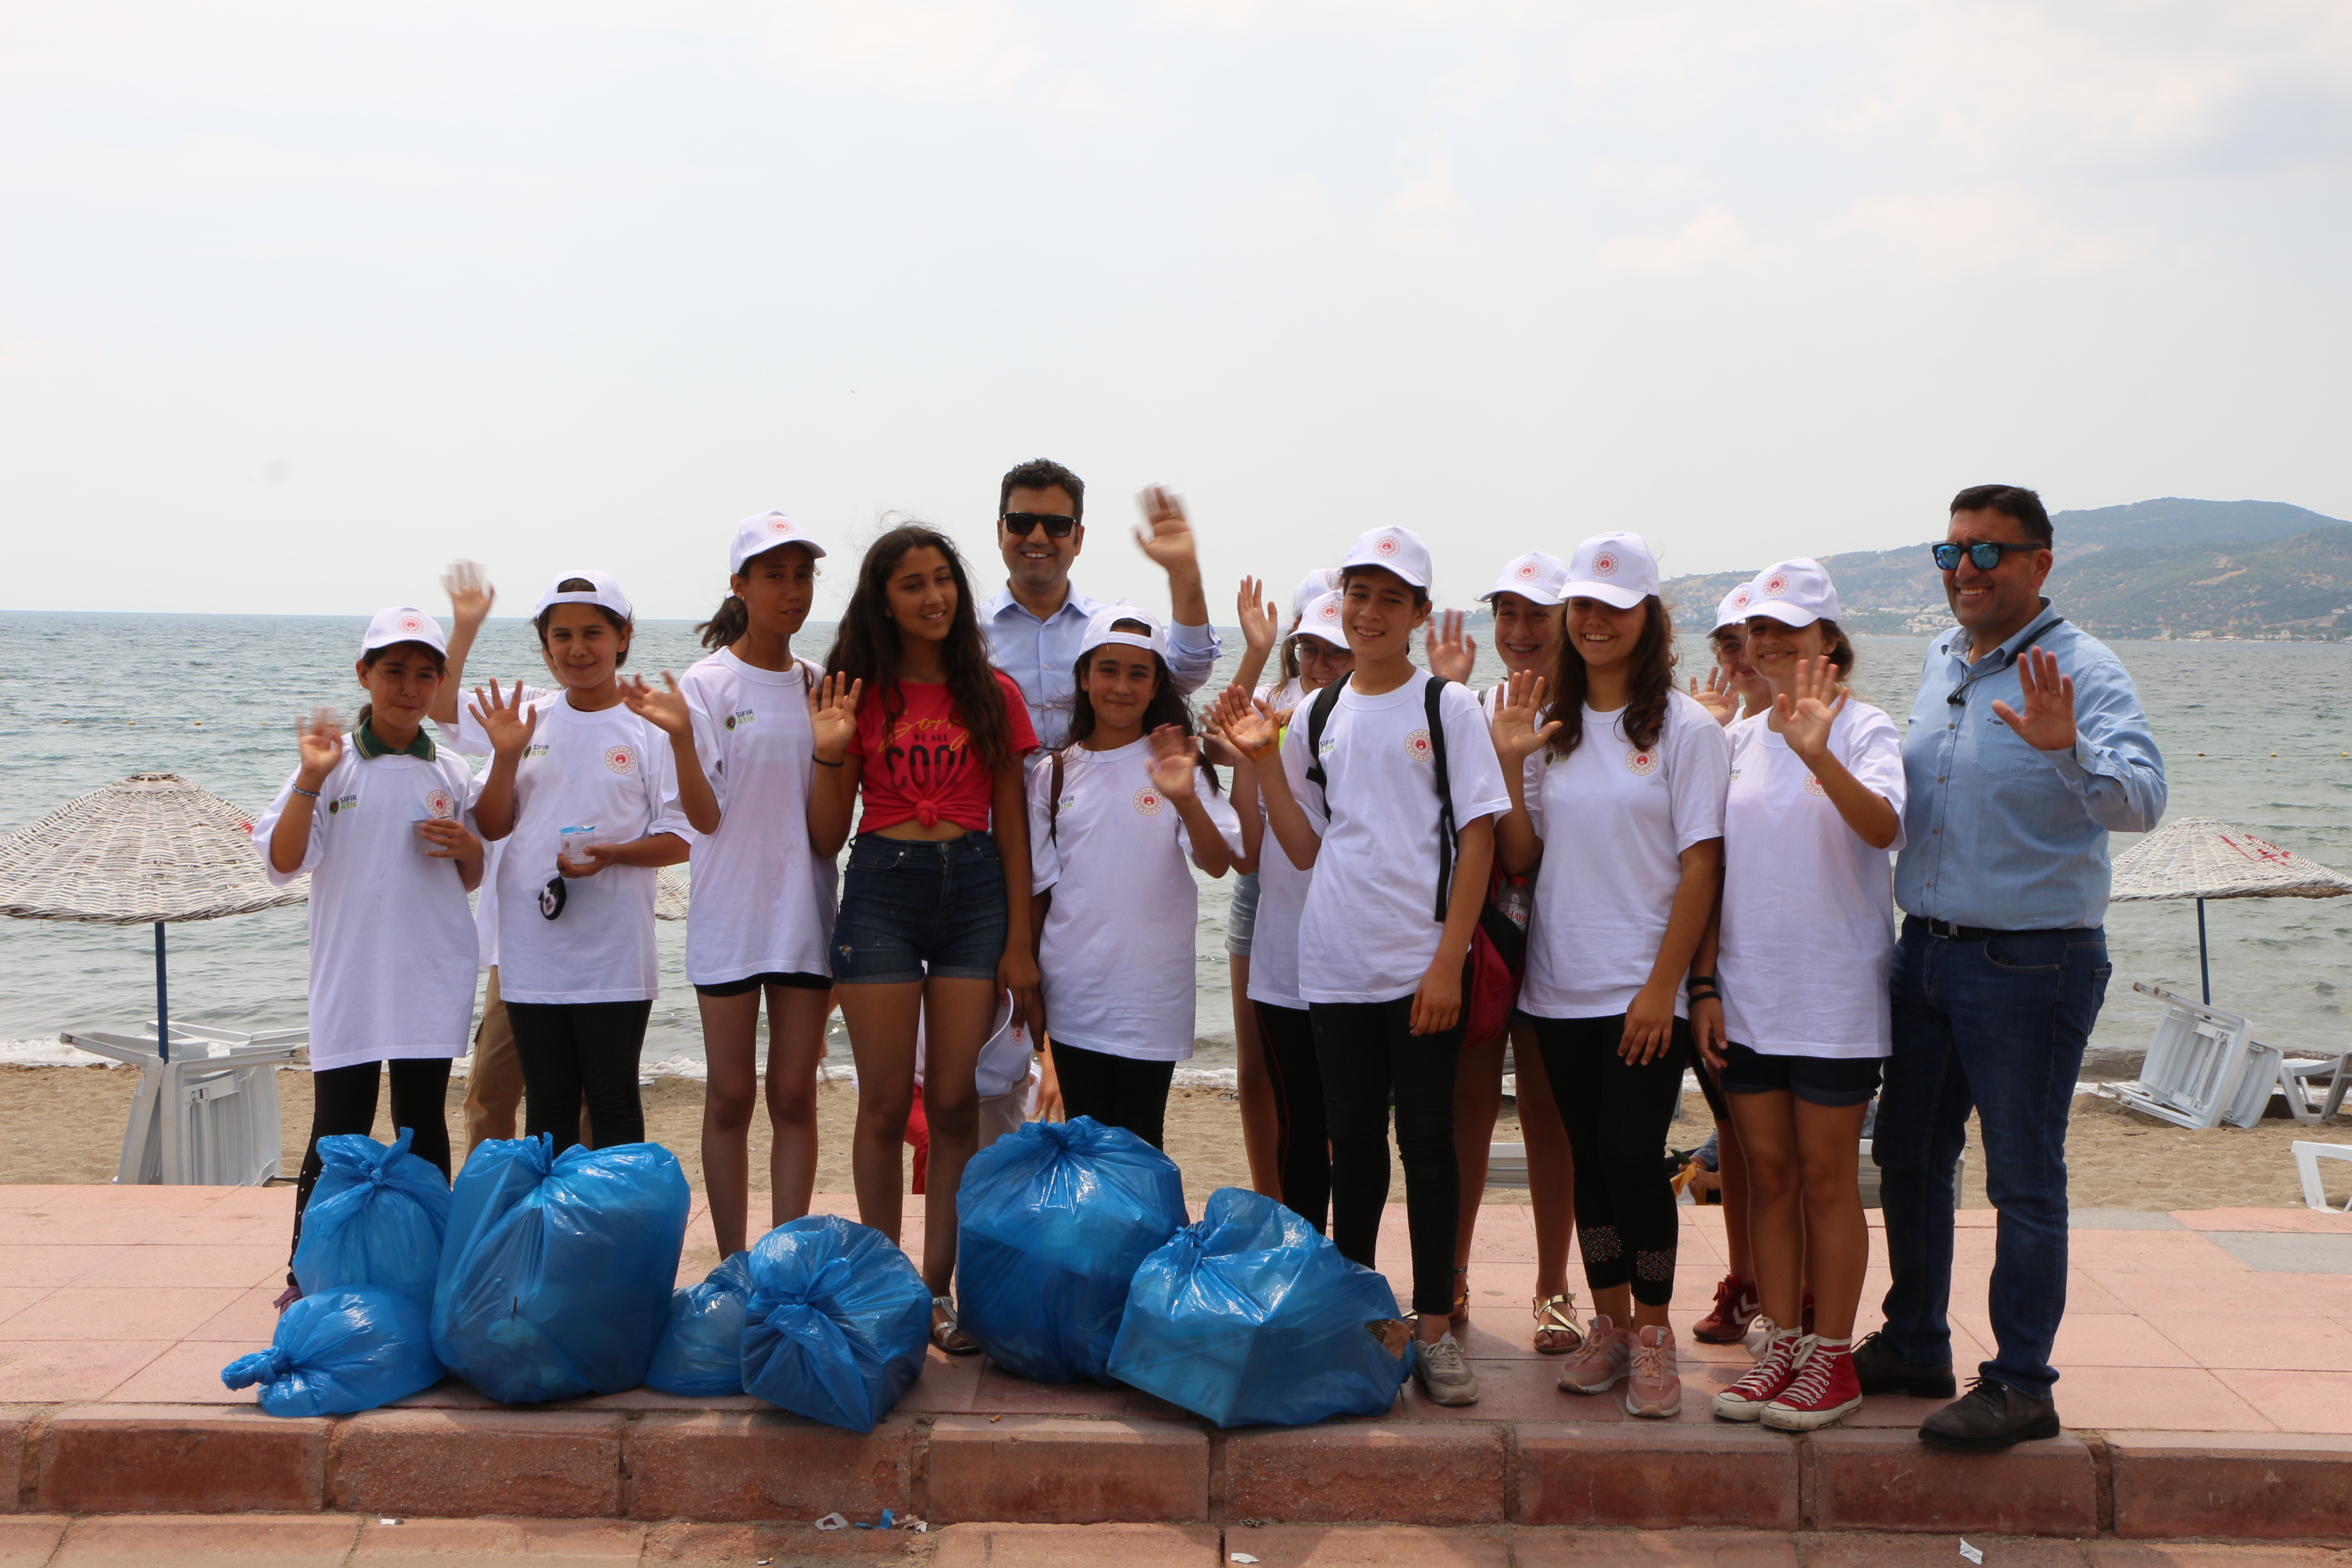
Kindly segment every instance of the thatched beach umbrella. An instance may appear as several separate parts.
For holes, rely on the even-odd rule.
[[[2211,1002],[2204,906],[2207,900],[2247,898],[2330,898],[2352,894],[2351,878],[2234,826],[2213,818],[2189,817],[2165,823],[2114,862],[2113,902],[2192,899],[2197,901],[2202,1001]]]
[[[656,915],[658,920],[681,921],[686,919],[690,900],[690,882],[688,864],[661,868],[657,873]]]
[[[158,1045],[162,1060],[171,1059],[164,930],[167,922],[207,920],[302,901],[307,898],[307,878],[279,888],[269,884],[250,837],[250,821],[236,806],[174,774],[136,774],[78,798],[0,841],[0,916],[117,925],[153,924]]]

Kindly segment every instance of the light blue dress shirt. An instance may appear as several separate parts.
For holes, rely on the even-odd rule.
[[[1067,740],[1076,685],[1074,671],[1087,621],[1103,605],[1072,587],[1060,608],[1042,621],[1012,597],[1008,588],[983,602],[978,612],[996,667],[1014,680],[1024,693],[1041,749],[1034,756],[1061,747]],[[1221,652],[1221,644],[1212,626],[1175,625],[1169,626],[1169,667],[1178,691],[1190,695],[1206,681]]]
[[[2006,931],[2092,928],[2102,925],[2111,888],[2110,831],[2145,832],[2158,826],[2168,798],[2163,763],[2132,680],[2108,647],[2057,616],[2046,598],[2035,620],[1982,659],[1969,662],[1969,633],[1956,626],[1930,649],[1902,746],[1907,787],[1906,842],[1895,867],[1895,900],[1906,913],[1967,926]],[[2016,661],[2026,644],[2051,652],[2074,684],[2077,740],[2072,750],[2043,752],[2029,746],[1991,711],[1996,699],[2023,710]],[[1948,700],[1965,686],[1958,706]]]

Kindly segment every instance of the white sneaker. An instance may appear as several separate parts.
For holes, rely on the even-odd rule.
[[[1418,1342],[1414,1372],[1425,1396],[1437,1405],[1456,1406],[1475,1404],[1479,1396],[1478,1382],[1467,1364],[1463,1350],[1450,1331],[1435,1342]]]

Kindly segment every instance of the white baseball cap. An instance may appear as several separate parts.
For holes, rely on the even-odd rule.
[[[784,544],[800,544],[815,558],[824,557],[826,550],[799,529],[798,525],[781,511],[770,511],[745,518],[737,525],[730,553],[730,574],[740,575],[745,563],[755,557]]]
[[[533,611],[533,620],[559,604],[589,604],[598,605],[626,620],[632,619],[632,609],[628,599],[610,574],[593,570],[576,570],[559,573],[549,588],[540,598]],[[584,580],[593,585],[589,591],[562,591],[559,584],[574,579]]]
[[[1659,592],[1660,577],[1656,561],[1641,535],[1630,532],[1606,532],[1590,537],[1578,545],[1568,564],[1568,580],[1560,588],[1561,598],[1588,597],[1621,609],[1629,609]]]
[[[361,652],[363,656],[377,649],[403,642],[416,642],[446,656],[446,647],[443,629],[434,618],[411,606],[396,606],[380,610],[373,616],[363,636]]]
[[[1729,626],[1744,626],[1748,616],[1748,606],[1752,596],[1753,581],[1738,584],[1720,601],[1710,634]]]
[[[1491,602],[1503,593],[1516,594],[1539,605],[1556,605],[1562,602],[1568,579],[1568,565],[1558,558],[1543,552],[1531,552],[1517,557],[1506,564],[1494,587],[1479,596],[1482,602]]]
[[[1342,600],[1337,592],[1325,592],[1307,604],[1295,630],[1295,635],[1312,635],[1336,647],[1343,648],[1348,647],[1342,625]]]
[[[1292,627],[1296,630],[1312,602],[1322,595],[1337,592],[1340,584],[1339,568],[1318,568],[1306,575],[1295,590],[1292,600],[1293,616]]]
[[[1410,530],[1392,526],[1372,530],[1360,536],[1342,563],[1341,570],[1358,566],[1375,566],[1390,571],[1412,586],[1427,591],[1433,583],[1429,552],[1421,538]]]
[[[1168,637],[1159,619],[1132,603],[1119,602],[1099,607],[1088,619],[1082,640],[1081,658],[1106,645],[1121,645],[1151,651],[1165,664],[1169,657]],[[1146,634],[1125,629],[1115,629],[1115,622],[1136,621],[1150,628]]]
[[[1751,581],[1746,615],[1750,617],[1768,617],[1792,627],[1802,627],[1821,619],[1835,620],[1840,611],[1836,592],[1829,574],[1816,560],[1796,557],[1769,567]]]

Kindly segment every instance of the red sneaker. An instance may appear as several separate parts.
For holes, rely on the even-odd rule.
[[[1766,1405],[1785,1390],[1795,1375],[1806,1344],[1805,1336],[1794,1330],[1781,1330],[1764,1318],[1759,1321],[1767,1336],[1765,1345],[1754,1364],[1738,1382],[1714,1395],[1712,1409],[1717,1417],[1750,1423],[1759,1420]]]
[[[1860,1407],[1864,1395],[1853,1363],[1850,1341],[1833,1344],[1809,1338],[1810,1353],[1804,1357],[1786,1388],[1763,1407],[1760,1415],[1762,1425],[1782,1430],[1810,1431],[1824,1427]]]
[[[1727,1275],[1717,1285],[1713,1310],[1692,1327],[1694,1337],[1706,1343],[1728,1344],[1743,1342],[1760,1310],[1753,1282],[1740,1280],[1737,1275]]]

